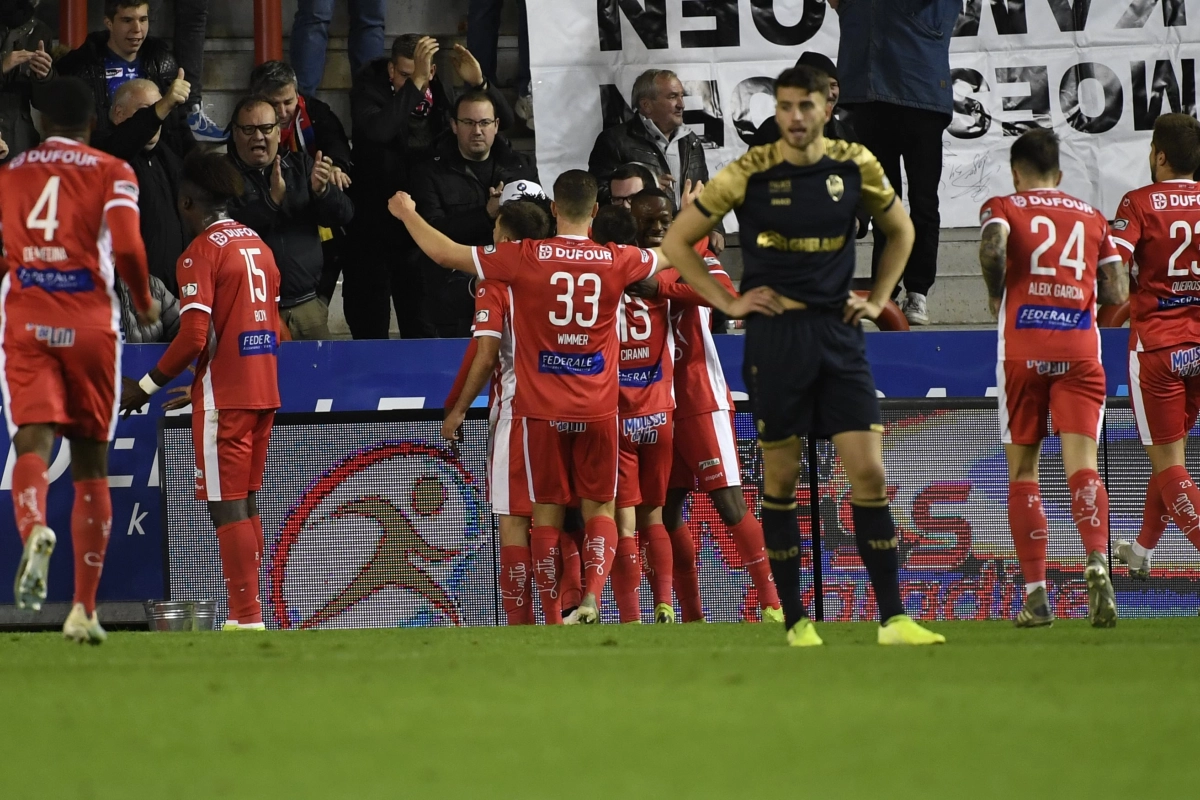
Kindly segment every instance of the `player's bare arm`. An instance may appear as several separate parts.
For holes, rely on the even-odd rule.
[[[852,292],[846,303],[844,317],[846,323],[857,324],[863,319],[877,319],[892,295],[905,269],[915,238],[914,228],[907,212],[897,198],[882,214],[875,215],[875,223],[887,237],[887,243],[880,258],[876,279],[869,297],[863,298]]]
[[[738,297],[731,294],[711,276],[702,258],[694,249],[695,243],[706,238],[716,225],[716,221],[708,217],[693,204],[682,210],[668,230],[661,249],[686,282],[710,304],[732,318],[743,318],[753,313],[759,313],[770,316],[782,313],[784,309],[777,293],[768,287],[758,287]]]
[[[1115,261],[1099,264],[1097,271],[1097,300],[1102,305],[1120,305],[1128,300],[1129,294],[1129,269],[1123,262]]]
[[[423,219],[417,212],[415,201],[406,192],[397,192],[388,202],[389,213],[403,222],[419,248],[432,260],[441,266],[473,275],[477,274],[471,247],[454,242]]]
[[[450,442],[460,440],[460,430],[469,408],[487,384],[498,363],[501,339],[496,336],[481,335],[476,337],[477,350],[458,398],[453,408],[447,411],[442,428],[442,437]]]
[[[998,314],[999,304],[1004,292],[1007,250],[1008,229],[1004,224],[988,224],[982,231],[979,253],[980,265],[989,296],[989,307],[994,315]]]
[[[181,315],[179,332],[155,367],[138,381],[123,376],[120,410],[126,417],[147,404],[151,396],[173,380],[193,363],[207,344],[210,313],[197,308],[190,308]]]

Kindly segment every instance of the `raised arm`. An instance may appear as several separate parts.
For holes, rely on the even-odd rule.
[[[388,202],[389,212],[404,223],[410,234],[420,249],[434,262],[444,267],[473,275],[478,274],[472,253],[473,247],[456,243],[434,228],[417,213],[414,199],[405,192],[397,192]]]

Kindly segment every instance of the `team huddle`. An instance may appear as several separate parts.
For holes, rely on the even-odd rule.
[[[782,621],[791,647],[822,645],[801,595],[796,486],[805,436],[831,438],[849,478],[855,540],[878,606],[880,645],[930,645],[946,640],[907,617],[899,585],[898,543],[882,460],[882,420],[860,322],[878,317],[893,293],[913,245],[912,223],[874,156],[859,145],[823,138],[829,88],[827,76],[803,65],[780,74],[775,89],[780,140],[752,149],[703,186],[687,188],[677,217],[673,196],[652,187],[631,198],[630,209],[597,206],[597,181],[583,170],[566,171],[555,181],[551,214],[521,193],[498,209],[492,246],[470,247],[452,241],[421,218],[410,196],[398,192],[387,205],[432,261],[476,278],[475,335],[447,403],[443,437],[454,440],[476,396],[489,390],[488,490],[499,523],[501,596],[509,624],[533,624],[535,590],[547,625],[599,623],[601,596],[609,577],[621,622],[640,622],[639,584],[649,577],[656,623],[675,622],[675,598],[685,622],[704,621],[694,542],[683,515],[690,492],[707,492],[735,543],[763,621]],[[279,269],[256,232],[230,219],[226,207],[244,188],[236,170],[220,155],[192,154],[184,164],[177,209],[193,241],[176,264],[182,304],[180,332],[153,370],[119,390],[121,342],[115,276],[127,282],[140,317],[155,318],[138,224],[138,184],[128,164],[86,146],[94,119],[90,92],[74,78],[50,84],[43,102],[48,138],[0,170],[2,253],[0,380],[9,432],[18,456],[12,477],[14,508],[24,549],[14,589],[19,608],[41,608],[56,535],[46,524],[47,469],[56,435],[70,439],[75,497],[71,526],[76,594],[63,634],[81,643],[105,641],[94,607],[112,518],[106,452],[120,411],[133,412],[194,363],[191,399],[197,498],[208,503],[228,594],[228,631],[264,629],[258,586],[264,536],[256,502],[278,399]],[[1073,515],[1087,555],[1089,619],[1097,628],[1116,625],[1117,606],[1107,565],[1108,497],[1096,463],[1106,391],[1095,310],[1131,299],[1130,388],[1138,429],[1153,467],[1139,540],[1117,543],[1114,552],[1136,578],[1148,578],[1152,553],[1170,518],[1200,548],[1200,493],[1183,466],[1187,436],[1200,410],[1200,187],[1190,178],[1200,165],[1200,122],[1173,113],[1157,119],[1151,151],[1152,185],[1127,194],[1111,224],[1093,207],[1060,191],[1058,139],[1046,129],[1027,132],[1011,148],[1015,193],[983,204],[980,261],[999,326],[997,375],[1001,432],[1009,467],[1009,519],[1027,590],[1019,628],[1052,624],[1045,574],[1047,526],[1037,482],[1040,448],[1050,426],[1060,435]],[[744,373],[763,457],[762,522],[746,505],[733,424],[733,402],[711,332],[713,309],[746,321]],[[851,293],[859,210],[887,237],[871,292]],[[730,212],[738,216],[745,267],[740,296],[707,244],[710,231]]]

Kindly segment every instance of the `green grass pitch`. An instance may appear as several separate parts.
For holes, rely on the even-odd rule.
[[[555,798],[1047,797],[1180,798],[1200,791],[1200,619],[1123,620],[1115,630],[1093,630],[1082,622],[1060,622],[1051,630],[1016,631],[1007,623],[934,624],[951,642],[939,648],[883,648],[874,644],[875,625],[821,625],[825,649],[789,650],[779,625],[600,626],[592,628],[422,629],[248,634],[115,634],[100,648],[81,648],[51,634],[0,634],[0,796],[8,798]]]

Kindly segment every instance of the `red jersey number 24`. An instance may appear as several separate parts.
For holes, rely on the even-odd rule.
[[[267,280],[265,272],[255,264],[254,257],[261,254],[261,250],[257,248],[242,248],[240,252],[246,263],[251,303],[265,303],[267,299]],[[254,316],[255,322],[267,322],[267,316],[266,309],[254,309]]]
[[[1032,275],[1051,277],[1056,277],[1056,266],[1045,267],[1038,265],[1042,257],[1057,243],[1057,231],[1054,221],[1047,217],[1039,215],[1031,218],[1031,233],[1036,235],[1045,230],[1046,237],[1042,243],[1032,251],[1030,258],[1030,271]],[[1062,249],[1058,261],[1058,266],[1075,270],[1075,281],[1082,281],[1086,266],[1084,254],[1085,228],[1082,220],[1078,220],[1074,224],[1065,244]]]

